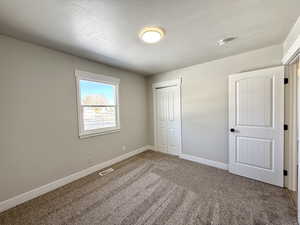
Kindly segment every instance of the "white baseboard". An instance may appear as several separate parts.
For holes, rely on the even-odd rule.
[[[0,212],[7,210],[25,202],[37,197],[54,190],[67,184],[86,176],[97,171],[131,157],[147,150],[151,150],[150,149],[151,146],[143,146],[143,147],[122,155],[113,159],[96,165],[75,173],[63,178],[57,180],[48,184],[39,187],[27,192],[21,194],[7,200],[0,202]]]
[[[149,145],[147,146],[146,146],[148,150],[156,151],[155,148],[155,146],[153,145]]]
[[[228,170],[228,164],[223,163],[221,162],[210,160],[203,158],[190,155],[184,154],[180,154],[179,156],[180,158],[195,162],[206,165],[214,167],[225,170]]]

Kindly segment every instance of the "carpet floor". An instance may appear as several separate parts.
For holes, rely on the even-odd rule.
[[[267,184],[231,174],[226,171],[191,162],[171,156],[151,151],[147,151],[113,166],[114,172],[105,176],[101,177],[95,173],[16,207],[0,214],[0,225],[7,225],[113,225],[239,225],[296,225],[296,210],[289,198],[286,190]]]

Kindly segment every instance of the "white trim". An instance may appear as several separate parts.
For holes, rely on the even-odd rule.
[[[112,134],[113,133],[120,132],[120,129],[114,128],[113,129],[99,132],[95,133],[86,134],[82,134],[78,137],[81,139],[92,137],[100,135]]]
[[[297,104],[298,106],[297,99],[297,81],[298,77],[297,73],[298,69],[298,57],[293,58],[295,59],[289,61],[289,63],[286,67],[285,73],[288,78],[288,87],[286,91],[287,97],[286,107],[288,107],[285,112],[286,116],[285,120],[287,124],[289,124],[288,132],[286,138],[285,147],[286,165],[288,172],[288,176],[286,177],[286,181],[285,186],[289,189],[293,191],[297,191],[297,166],[298,162],[297,155],[297,132],[298,134],[297,127]]]
[[[300,51],[300,35],[299,35],[295,42],[292,45],[288,50],[286,54],[284,56],[282,60],[282,63],[285,64],[289,64],[292,59],[293,61],[293,59]]]
[[[78,120],[79,138],[86,138],[95,136],[100,135],[111,134],[109,133],[119,132],[120,130],[119,99],[119,87],[120,79],[108,76],[101,75],[84,71],[79,70],[75,70],[76,83],[77,99],[77,108]],[[83,127],[82,110],[83,108],[81,104],[80,89],[80,83],[79,85],[80,80],[85,80],[98,82],[107,84],[112,85],[115,87],[115,99],[116,121],[116,125],[115,127],[111,127],[91,130],[87,131],[85,131]]]
[[[298,143],[297,142],[298,148],[298,152],[297,150],[298,155],[297,160],[298,165],[299,165],[300,159],[300,153],[299,155],[300,149],[300,55],[299,57],[298,66],[297,70],[298,69],[296,81],[297,83],[296,87],[297,97],[297,108],[296,112],[297,116],[297,131],[298,135],[297,139]],[[297,212],[298,222],[300,225],[300,206],[299,208],[300,202],[300,166],[298,166],[297,181]]]
[[[179,138],[180,136],[179,145],[179,156],[182,152],[182,114],[181,109],[182,111],[181,100],[181,85],[182,81],[181,76],[180,78],[173,80],[166,81],[155,83],[152,84],[153,107],[153,111],[154,135],[154,148],[156,152],[157,150],[157,129],[156,122],[157,124],[156,117],[156,89],[161,88],[176,86],[178,87],[179,103],[180,110],[179,111],[179,116],[180,120],[179,127]]]
[[[65,177],[57,180],[55,181],[39,187],[27,192],[21,194],[7,200],[0,202],[0,213],[32,199],[54,190],[65,185],[95,172],[119,162],[138,154],[143,152],[149,149],[149,146],[144,146],[128,153],[122,155],[110,160],[93,166]]]
[[[148,150],[156,151],[156,150],[154,145],[150,145],[146,146]]]
[[[216,161],[210,160],[203,158],[190,155],[186,154],[180,154],[180,158],[191,161],[195,162],[209,166],[225,170],[228,170],[228,164]]]
[[[176,81],[178,82],[177,84],[179,91],[179,103],[180,111],[179,109],[180,115],[180,122],[179,126],[180,132],[179,138],[180,136],[179,145],[179,154],[183,153],[182,152],[182,103],[181,99],[182,101],[181,89],[182,79],[180,78]]]
[[[178,79],[166,81],[159,82],[157,83],[153,83],[152,86],[153,89],[160,88],[168,87],[173,86],[181,86],[181,78],[178,78]]]
[[[118,78],[98,74],[85,71],[77,70],[75,70],[75,76],[79,78],[91,81],[96,81],[97,83],[100,79],[102,81],[100,82],[105,82],[109,84],[118,84],[120,83],[120,79]]]

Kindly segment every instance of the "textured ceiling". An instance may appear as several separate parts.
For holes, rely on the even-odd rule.
[[[144,75],[158,73],[212,60],[258,48],[281,43],[296,20],[300,13],[300,0],[294,0],[160,0],[13,0],[0,0],[0,33],[42,45],[111,65],[140,73]],[[166,36],[160,43],[153,45],[148,45],[141,42],[137,36],[140,29],[148,25],[157,25],[163,27],[166,31]],[[216,46],[216,41],[228,36],[238,36],[237,41],[221,47]]]

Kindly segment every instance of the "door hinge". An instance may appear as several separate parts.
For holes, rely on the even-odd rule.
[[[288,170],[283,170],[283,174],[284,176],[288,176]]]
[[[284,84],[288,84],[288,78],[284,78]]]
[[[288,130],[288,125],[286,124],[284,124],[284,130]]]

